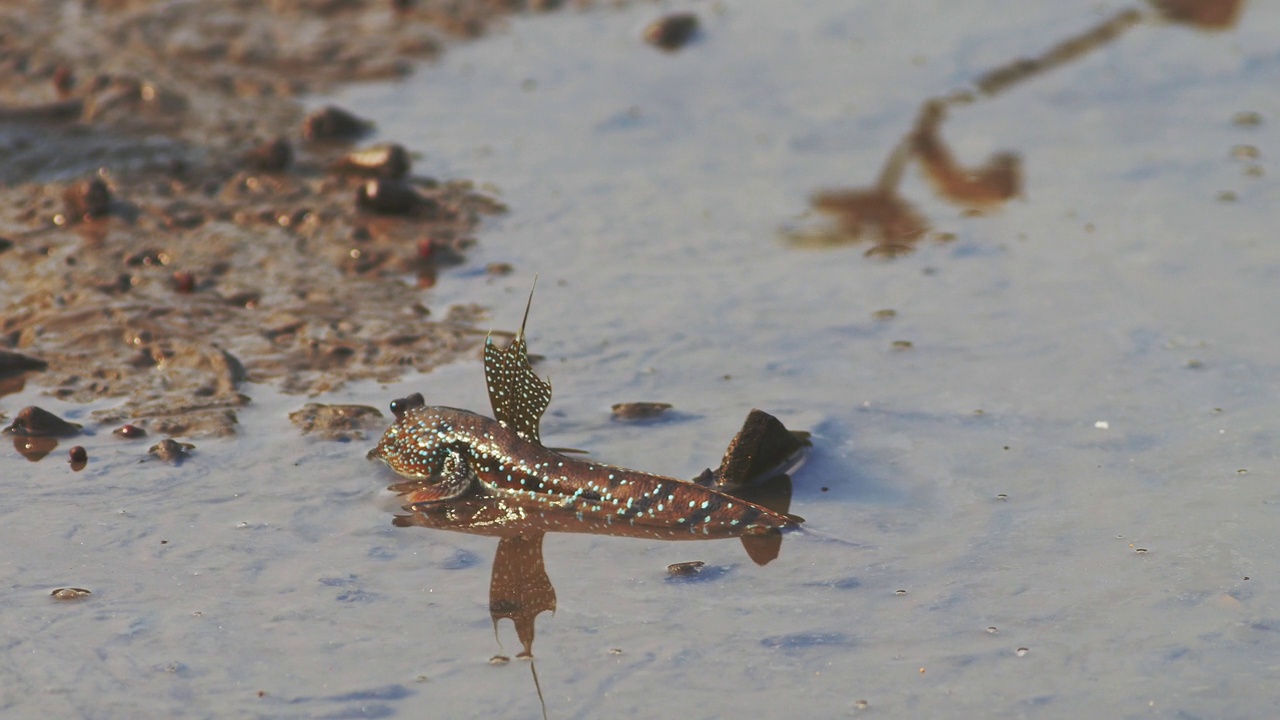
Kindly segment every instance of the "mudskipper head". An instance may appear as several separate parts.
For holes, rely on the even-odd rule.
[[[425,405],[424,397],[417,392],[406,397],[393,400],[390,404],[390,408],[396,419],[383,435],[376,447],[367,454],[368,459],[380,460],[392,468],[396,473],[406,477],[425,479],[438,475],[445,458],[444,449],[440,443],[438,421]]]
[[[467,459],[468,442],[464,436],[460,436],[457,422],[459,414],[472,415],[465,411],[439,407],[426,407],[421,395],[416,394],[392,402],[391,407],[397,419],[384,434],[376,447],[368,453],[368,458],[382,461],[398,474],[414,481],[412,490],[398,489],[410,504],[438,502],[461,497],[477,484],[477,476]]]

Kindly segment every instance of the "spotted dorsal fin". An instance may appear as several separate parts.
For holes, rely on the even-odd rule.
[[[484,351],[485,376],[494,416],[503,425],[513,430],[523,439],[540,443],[539,430],[540,420],[551,399],[551,385],[534,374],[528,357],[525,330],[533,293],[532,288],[520,330],[506,349],[499,349],[490,334],[486,339]]]

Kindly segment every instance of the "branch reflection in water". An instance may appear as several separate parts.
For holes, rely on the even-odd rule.
[[[867,257],[895,257],[911,252],[930,229],[929,222],[899,191],[903,173],[910,161],[916,160],[938,197],[972,215],[983,215],[1022,195],[1021,156],[1012,152],[997,152],[979,167],[965,167],[956,160],[939,132],[949,109],[974,104],[1075,60],[1122,37],[1127,30],[1143,22],[1183,25],[1208,32],[1229,30],[1237,25],[1245,0],[1150,0],[1151,10],[1131,8],[1120,11],[1083,32],[1058,43],[1037,57],[1015,59],[980,75],[970,88],[923,102],[912,129],[891,152],[872,187],[821,189],[810,197],[811,209],[833,220],[825,227],[783,230],[784,239],[795,248],[825,248],[870,241]],[[939,241],[954,237],[946,232],[934,234]]]

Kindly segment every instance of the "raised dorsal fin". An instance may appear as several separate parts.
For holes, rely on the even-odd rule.
[[[539,430],[540,420],[551,399],[551,385],[534,374],[528,357],[525,330],[533,294],[532,288],[519,332],[506,349],[499,349],[490,334],[486,339],[484,351],[484,364],[487,387],[495,419],[518,434],[523,439],[540,443]]]

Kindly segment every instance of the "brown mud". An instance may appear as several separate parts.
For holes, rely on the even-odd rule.
[[[233,0],[181,3],[104,0],[54,4],[17,0],[0,9],[0,220],[0,358],[24,358],[0,366],[0,397],[36,383],[58,399],[81,402],[120,397],[120,405],[94,414],[100,424],[134,422],[160,435],[223,435],[235,433],[237,409],[251,400],[245,382],[276,382],[285,392],[317,394],[366,377],[388,382],[408,369],[425,370],[470,354],[479,342],[477,307],[424,308],[418,288],[433,284],[437,266],[459,262],[483,218],[505,208],[466,180],[439,180],[412,170],[410,156],[385,138],[363,150],[357,142],[372,129],[355,117],[304,116],[299,96],[344,82],[402,76],[418,61],[435,57],[450,40],[477,36],[508,13],[554,6],[552,2],[314,0],[286,3]]]

